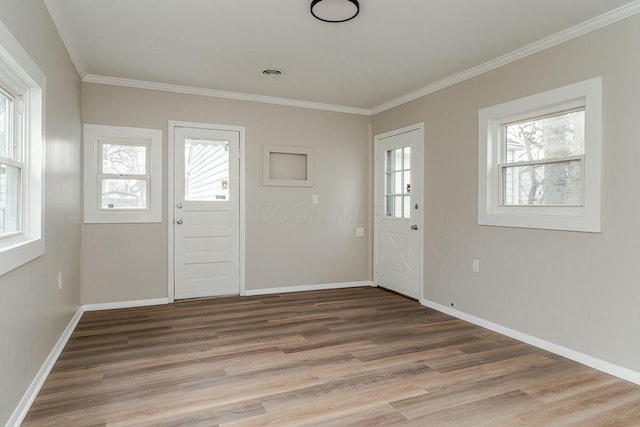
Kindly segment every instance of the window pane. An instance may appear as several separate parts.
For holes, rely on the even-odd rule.
[[[583,155],[585,151],[585,111],[581,110],[523,122],[506,125],[505,163],[507,163],[558,158],[575,155]]]
[[[388,171],[385,175],[385,194],[393,194],[395,186],[395,173],[389,172]]]
[[[138,175],[147,175],[147,154],[146,156],[147,147],[140,145],[128,145],[108,144],[104,143],[102,146],[102,173],[107,174]]]
[[[539,165],[535,165],[508,167],[503,168],[503,199],[505,205],[582,205],[582,163],[579,159],[574,161],[557,162]]]
[[[395,161],[394,150],[388,150],[386,153],[386,166],[385,170],[388,171],[392,171],[394,166],[395,166]]]
[[[101,209],[147,209],[147,184],[146,180],[126,179],[103,179],[101,183]]]
[[[403,172],[399,171],[401,172],[395,172],[394,177],[394,182],[393,193],[396,194],[401,194],[403,193],[403,189],[402,178]]]
[[[229,201],[229,141],[221,141],[186,139],[185,144],[185,201]]]
[[[13,148],[11,138],[11,129],[13,122],[12,106],[13,102],[12,98],[10,97],[2,91],[0,91],[0,156],[12,158],[13,154]]]
[[[407,170],[411,168],[411,147],[404,147],[404,169]]]
[[[386,151],[386,171],[397,171],[402,170],[403,152],[404,151],[400,148],[396,149]]]
[[[409,219],[407,218],[411,218],[411,197],[409,196],[403,196],[404,207],[403,210],[403,217]]]
[[[394,150],[394,155],[395,161],[394,166],[394,170],[398,171],[403,169],[402,167],[402,163],[403,157],[402,150],[403,149],[399,148]]]
[[[385,209],[385,215],[388,217],[392,217],[394,213],[394,200],[393,196],[386,196]]]
[[[21,169],[16,167],[0,163],[0,236],[21,231]]]
[[[402,201],[402,196],[395,196],[394,199],[394,215],[392,215],[396,218],[402,218],[402,210],[403,206]]]

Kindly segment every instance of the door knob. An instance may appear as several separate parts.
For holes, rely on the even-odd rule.
[[[176,224],[180,225],[183,224],[183,220],[180,218],[176,220]]]
[[[418,226],[417,225],[413,225],[409,228],[411,228],[411,230],[418,230]]]

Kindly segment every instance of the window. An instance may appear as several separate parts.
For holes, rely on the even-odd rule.
[[[585,110],[581,107],[578,111],[562,112],[548,116],[502,125],[500,131],[501,154],[500,173],[502,178],[501,193],[502,206],[582,206],[585,123]]]
[[[44,254],[44,241],[42,233],[43,215],[42,168],[43,132],[43,101],[46,82],[45,76],[4,25],[0,23],[0,275],[20,266]]]
[[[162,134],[160,130],[85,124],[84,128],[85,186],[85,223],[156,222],[161,222],[161,153]]]
[[[22,214],[23,210],[22,201],[22,176],[25,169],[22,150],[23,144],[22,139],[23,115],[19,105],[22,98],[16,98],[0,85],[0,238],[7,238],[19,235],[22,231]]]
[[[385,158],[385,215],[388,217],[410,219],[411,215],[411,147],[407,147],[391,149],[386,151]]]
[[[98,177],[100,193],[100,210],[147,210],[147,189],[150,180],[148,158],[149,142],[144,140],[128,140],[109,138],[98,139],[100,164]]]
[[[486,225],[596,232],[600,232],[601,170],[601,109],[602,100],[601,77],[484,109],[479,111],[479,197],[478,224]]]

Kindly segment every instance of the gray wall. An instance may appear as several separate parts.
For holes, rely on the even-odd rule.
[[[287,286],[370,280],[370,237],[355,238],[355,226],[369,224],[369,176],[370,170],[369,117],[234,100],[85,83],[82,87],[84,123],[90,123],[163,129],[163,195],[163,223],[156,224],[85,224],[83,233],[84,303],[99,303],[167,297],[167,151],[168,121],[173,120],[246,126],[246,286],[247,290]],[[313,188],[262,187],[262,145],[313,146],[315,153],[315,184]],[[311,203],[313,194],[318,194],[320,203],[316,208]]]
[[[46,194],[45,255],[0,277],[0,425],[4,425],[79,306],[81,299],[80,279],[81,185],[80,163],[81,137],[80,84],[78,76],[42,2],[37,0],[21,0],[0,2],[0,18],[47,76],[46,111],[46,158],[45,187]],[[62,291],[57,291],[57,272],[63,272],[64,286]]]
[[[372,117],[374,135],[417,122],[425,122],[425,298],[476,316],[640,372],[640,261],[640,167],[640,54],[640,16],[636,16]],[[604,106],[603,165],[603,232],[599,234],[481,226],[477,225],[477,195],[478,109],[590,78],[603,75]],[[473,258],[481,259],[481,272],[475,275],[471,270]]]

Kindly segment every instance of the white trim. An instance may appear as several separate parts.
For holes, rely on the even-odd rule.
[[[237,100],[280,105],[302,108],[371,116],[371,110],[362,108],[321,103],[252,94],[211,89],[146,81],[120,78],[89,74],[82,78],[83,82],[127,87],[195,95]]]
[[[255,289],[245,290],[244,296],[252,296],[267,295],[285,293],[303,292],[310,291],[326,290],[341,289],[361,287],[375,287],[374,283],[369,281],[357,281],[355,282],[344,282],[324,284],[320,284],[302,285],[281,287],[260,289]]]
[[[9,84],[11,89],[22,92],[26,100],[25,123],[25,141],[27,145],[24,162],[22,190],[23,204],[23,227],[22,234],[15,237],[2,239],[0,243],[0,276],[44,254],[45,250],[45,184],[44,180],[46,152],[45,134],[46,118],[46,76],[5,25],[0,21],[0,70],[5,84]]]
[[[75,329],[83,314],[83,308],[79,307],[45,360],[12,414],[6,423],[6,427],[21,425],[31,406],[35,400],[44,383],[59,357],[67,342]]]
[[[370,109],[312,102],[226,91],[121,78],[90,74],[86,72],[75,44],[55,0],[45,0],[45,4],[78,73],[84,82],[164,91],[274,104],[370,116],[388,110],[469,79],[557,45],[634,15],[640,12],[640,0],[637,0],[572,27],[489,61],[426,86],[422,88],[386,102]]]
[[[168,255],[168,302],[175,302],[174,257],[174,239],[173,216],[175,200],[174,189],[174,167],[175,127],[185,127],[233,131],[239,132],[240,178],[240,183],[239,242],[239,278],[240,284],[239,295],[245,295],[246,279],[246,200],[246,157],[245,138],[246,130],[245,126],[226,125],[168,120],[168,156],[167,177],[168,193],[167,197],[168,209],[167,219],[168,237],[167,245]]]
[[[418,224],[421,235],[421,252],[424,259],[424,237],[423,226],[426,222],[424,216],[425,209],[424,166],[425,141],[424,122],[420,122],[415,124],[373,136],[373,195],[372,199],[373,231],[372,240],[373,238],[373,282],[377,287],[378,279],[378,273],[377,269],[378,261],[378,244],[377,237],[379,233],[379,222],[377,218],[376,206],[380,203],[379,188],[378,180],[376,179],[378,154],[378,142],[387,138],[399,135],[413,131],[418,131],[422,147],[421,154],[422,158],[420,159],[422,171],[422,177],[421,184],[423,188],[420,202],[422,205],[422,215]],[[424,276],[425,278],[424,260],[421,259],[420,285],[419,296],[420,300],[424,295]]]
[[[81,79],[83,79],[87,74],[83,63],[79,54],[71,32],[70,32],[63,15],[58,6],[57,1],[53,0],[44,0],[45,5],[62,41],[65,46],[70,58],[76,69]]]
[[[423,298],[421,304],[430,308],[501,334],[564,357],[595,369],[617,377],[630,382],[640,385],[640,372],[634,371],[594,357],[536,337],[489,321]]]
[[[84,123],[83,128],[83,155],[84,223],[153,223],[162,222],[162,130],[156,129],[103,125]],[[147,209],[138,212],[133,210],[100,210],[98,204],[101,190],[98,186],[98,177],[102,175],[100,171],[100,138],[111,138],[135,140],[135,144],[139,144],[142,139],[148,146],[147,157],[148,161],[147,170],[148,181],[147,194]],[[144,179],[144,176],[132,176],[131,179]]]
[[[424,131],[424,122],[418,123],[401,128],[386,132],[381,134],[375,135],[374,140],[380,140],[406,133],[416,130],[420,130]]]
[[[478,224],[483,225],[591,232],[601,232],[602,130],[602,76],[590,79],[479,110],[478,115],[479,130],[478,141]],[[581,206],[503,206],[501,199],[502,185],[502,166],[500,153],[503,147],[500,134],[502,126],[507,123],[565,110],[568,106],[572,108],[577,103],[585,108],[585,150],[583,172],[583,198]]]
[[[640,0],[637,0],[570,28],[547,37],[494,59],[426,86],[422,88],[374,107],[369,111],[374,115],[401,105],[485,73],[555,46],[634,15],[640,12]]]
[[[168,124],[167,156],[168,160],[166,172],[167,174],[167,239],[167,280],[167,289],[168,302],[171,303],[175,301],[175,286],[174,270],[175,266],[174,253],[174,229],[173,225],[174,219],[174,163],[175,129],[180,122],[169,121]]]
[[[125,301],[106,303],[86,304],[82,306],[83,310],[88,312],[93,311],[98,311],[115,309],[130,308],[169,304],[169,298],[157,298],[155,299],[135,300]]]
[[[246,201],[245,197],[246,193],[246,168],[245,135],[245,128],[242,126],[240,133],[240,198],[240,215],[239,224],[240,240],[239,244],[240,256],[239,262],[240,274],[240,295],[245,295],[246,283]]]

